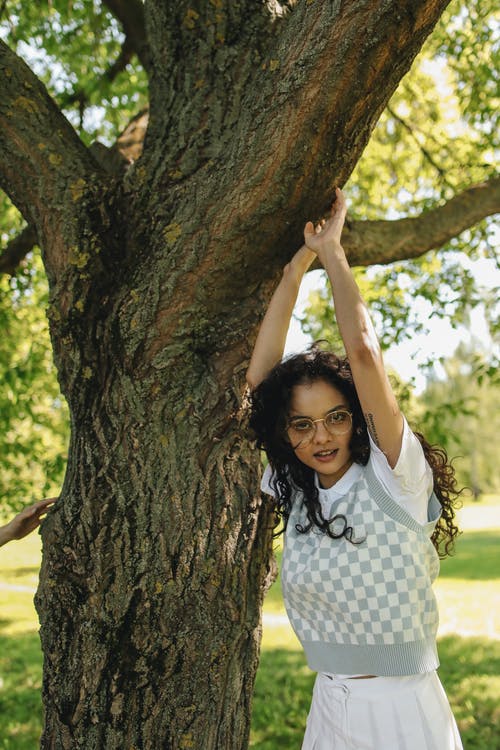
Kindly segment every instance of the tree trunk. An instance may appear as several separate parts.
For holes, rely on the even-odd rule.
[[[270,564],[271,514],[258,495],[258,461],[246,435],[241,361],[247,357],[248,342],[240,307],[231,302],[219,326],[202,318],[206,310],[189,299],[206,295],[207,278],[161,292],[166,279],[185,275],[185,269],[174,271],[165,251],[147,264],[126,265],[141,252],[131,230],[126,244],[105,245],[110,218],[81,241],[72,273],[51,288],[51,329],[62,388],[69,402],[72,420],[72,435],[62,499],[44,535],[44,553],[37,601],[44,655],[44,697],[47,708],[42,748],[152,748],[234,749],[247,747],[253,683],[258,662],[261,605]],[[208,249],[199,238],[200,226],[191,226],[196,245],[184,237],[187,258],[206,257]],[[124,252],[124,266],[110,273],[120,246]],[[87,275],[96,277],[94,265],[100,271],[101,283],[87,286]],[[173,244],[172,235],[162,241]]]
[[[258,658],[262,588],[268,565],[262,542],[268,535],[269,513],[258,514],[258,501],[250,496],[247,486],[256,486],[255,468],[250,466],[247,444],[238,433],[236,419],[219,436],[188,406],[178,411],[178,400],[167,402],[176,417],[162,419],[149,386],[132,386],[125,376],[113,385],[110,398],[91,404],[85,426],[74,431],[64,492],[65,506],[46,541],[40,592],[37,597],[45,662],[44,695],[49,710],[42,742],[44,748],[207,748],[243,748],[247,746],[252,689]],[[113,400],[122,403],[123,419],[114,417]],[[203,387],[197,396],[210,398],[209,388]],[[178,445],[190,445],[190,451],[178,451]],[[102,447],[96,457],[96,442]]]

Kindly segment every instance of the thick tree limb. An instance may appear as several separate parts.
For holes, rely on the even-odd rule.
[[[343,186],[355,166],[384,107],[445,8],[449,0],[382,0],[345,3],[336,0],[310,3],[301,0],[278,25],[277,35],[261,64],[253,67],[252,78],[244,78],[233,109],[223,110],[212,100],[210,112],[220,112],[216,141],[203,142],[200,131],[192,132],[189,118],[174,122],[166,106],[163,116],[157,108],[154,128],[150,125],[141,164],[147,177],[148,196],[165,193],[174,180],[179,186],[175,197],[178,216],[191,205],[201,206],[210,240],[202,257],[199,253],[187,290],[179,281],[179,315],[191,302],[190,290],[196,290],[197,307],[209,306],[208,316],[240,288],[242,294],[262,283],[264,268],[267,279],[278,273],[300,241],[305,221],[325,213],[335,185]],[[179,126],[179,122],[187,127],[180,135],[182,146],[172,160],[162,161],[162,132],[167,139]],[[182,243],[200,248],[186,223],[182,228]],[[220,275],[213,287],[199,281],[216,266]],[[160,90],[152,80],[154,97],[159,97]],[[197,38],[196,24],[192,30],[194,46]],[[203,110],[203,100],[193,105]],[[174,220],[166,215],[166,227]]]
[[[121,24],[126,38],[122,52],[122,57],[127,49],[127,53],[132,49],[137,55],[142,65],[147,72],[150,71],[151,63],[151,58],[145,30],[144,7],[141,0],[103,0],[103,3]]]
[[[13,238],[0,253],[0,273],[5,273],[10,275],[14,275],[20,263],[33,248],[37,241],[37,236],[34,227],[29,225],[23,229],[20,233]]]
[[[77,221],[80,200],[91,183],[99,183],[101,176],[98,165],[50,96],[43,85],[26,64],[4,42],[0,40],[0,74],[2,78],[2,96],[0,100],[0,184],[27,221],[35,226],[40,242],[50,234],[60,237],[56,242],[47,243],[53,257],[46,257],[49,272],[57,266],[64,266],[68,250],[68,237],[63,241],[61,229],[63,214],[69,223],[71,216]],[[76,233],[73,242],[77,242]]]
[[[406,0],[395,2],[371,2],[345,3],[337,2],[299,3],[282,26],[278,42],[263,70],[259,71],[256,89],[261,94],[252,101],[244,100],[242,139],[238,144],[240,165],[245,165],[246,174],[239,170],[236,188],[240,194],[248,188],[255,194],[261,192],[256,187],[272,198],[269,205],[271,221],[276,221],[276,210],[292,223],[299,210],[301,218],[318,209],[318,198],[328,201],[334,185],[344,184],[359,158],[384,107],[445,8],[449,0]],[[258,146],[259,167],[257,180],[247,169]],[[283,187],[295,183],[296,187],[291,196],[284,194]]]
[[[142,174],[147,175],[148,196],[166,192],[173,181],[185,186],[186,200],[196,194],[207,201],[206,218],[220,263],[221,238],[228,252],[226,278],[232,279],[231,249],[237,243],[249,260],[248,273],[257,280],[270,255],[278,268],[284,260],[276,248],[293,246],[306,219],[325,210],[335,185],[343,185],[360,157],[380,114],[444,9],[449,0],[384,0],[344,3],[337,0],[309,3],[303,0],[282,18],[264,46],[259,49],[252,39],[236,39],[230,47],[225,38],[209,47],[205,19],[195,2],[196,15],[176,17],[176,25],[165,9],[173,3],[149,2],[148,7],[157,27],[150,30],[153,53],[159,60],[170,56],[174,30],[198,62],[187,69],[177,62],[174,75],[168,64],[151,78],[151,119],[141,162]],[[187,178],[198,173],[200,183],[187,186]],[[252,64],[244,66],[245,53]],[[217,87],[223,80],[224,92]],[[178,5],[187,11],[185,2]]]
[[[450,240],[486,217],[500,212],[500,178],[496,177],[472,187],[457,195],[442,206],[426,212],[415,218],[408,218],[392,221],[361,221],[351,222],[343,232],[343,243],[351,263],[357,265],[384,264],[417,257],[430,250],[440,247]]]
[[[148,158],[145,169],[155,172],[156,188],[160,189],[160,182],[173,173],[181,177],[191,175],[226,149],[227,141],[234,135],[230,132],[241,115],[242,97],[249,87],[265,57],[275,30],[272,13],[265,2],[252,0],[213,0],[149,0],[145,7],[147,32],[152,58],[150,81],[150,122],[145,148]],[[161,155],[156,151],[161,143]]]

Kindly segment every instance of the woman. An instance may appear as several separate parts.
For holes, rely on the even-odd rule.
[[[453,473],[443,451],[430,447],[421,436],[413,434],[400,411],[387,376],[376,335],[340,242],[346,211],[344,196],[338,188],[330,219],[316,228],[308,221],[304,231],[305,243],[287,266],[261,326],[247,374],[252,394],[252,426],[270,461],[261,488],[275,497],[285,533],[282,574],[283,595],[290,620],[305,651],[310,668],[318,672],[302,750],[457,750],[462,747],[455,721],[437,674],[436,637],[438,614],[431,585],[439,569],[438,547],[442,555],[447,554],[458,531],[453,522],[453,501],[457,495]],[[301,278],[316,255],[326,269],[332,286],[337,321],[348,357],[342,358],[313,346],[308,352],[280,361]]]

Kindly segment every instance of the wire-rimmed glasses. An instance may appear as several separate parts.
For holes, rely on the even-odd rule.
[[[327,432],[333,436],[347,433],[352,428],[352,412],[342,409],[334,409],[326,414],[324,418],[314,419],[307,417],[294,417],[290,418],[287,425],[286,432],[289,441],[294,448],[307,446],[312,440],[316,432],[318,422],[323,422]]]

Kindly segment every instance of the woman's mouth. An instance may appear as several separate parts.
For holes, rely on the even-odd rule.
[[[338,449],[332,449],[328,450],[317,451],[314,455],[315,458],[320,461],[327,461],[331,460],[336,457],[337,453],[338,453]]]

